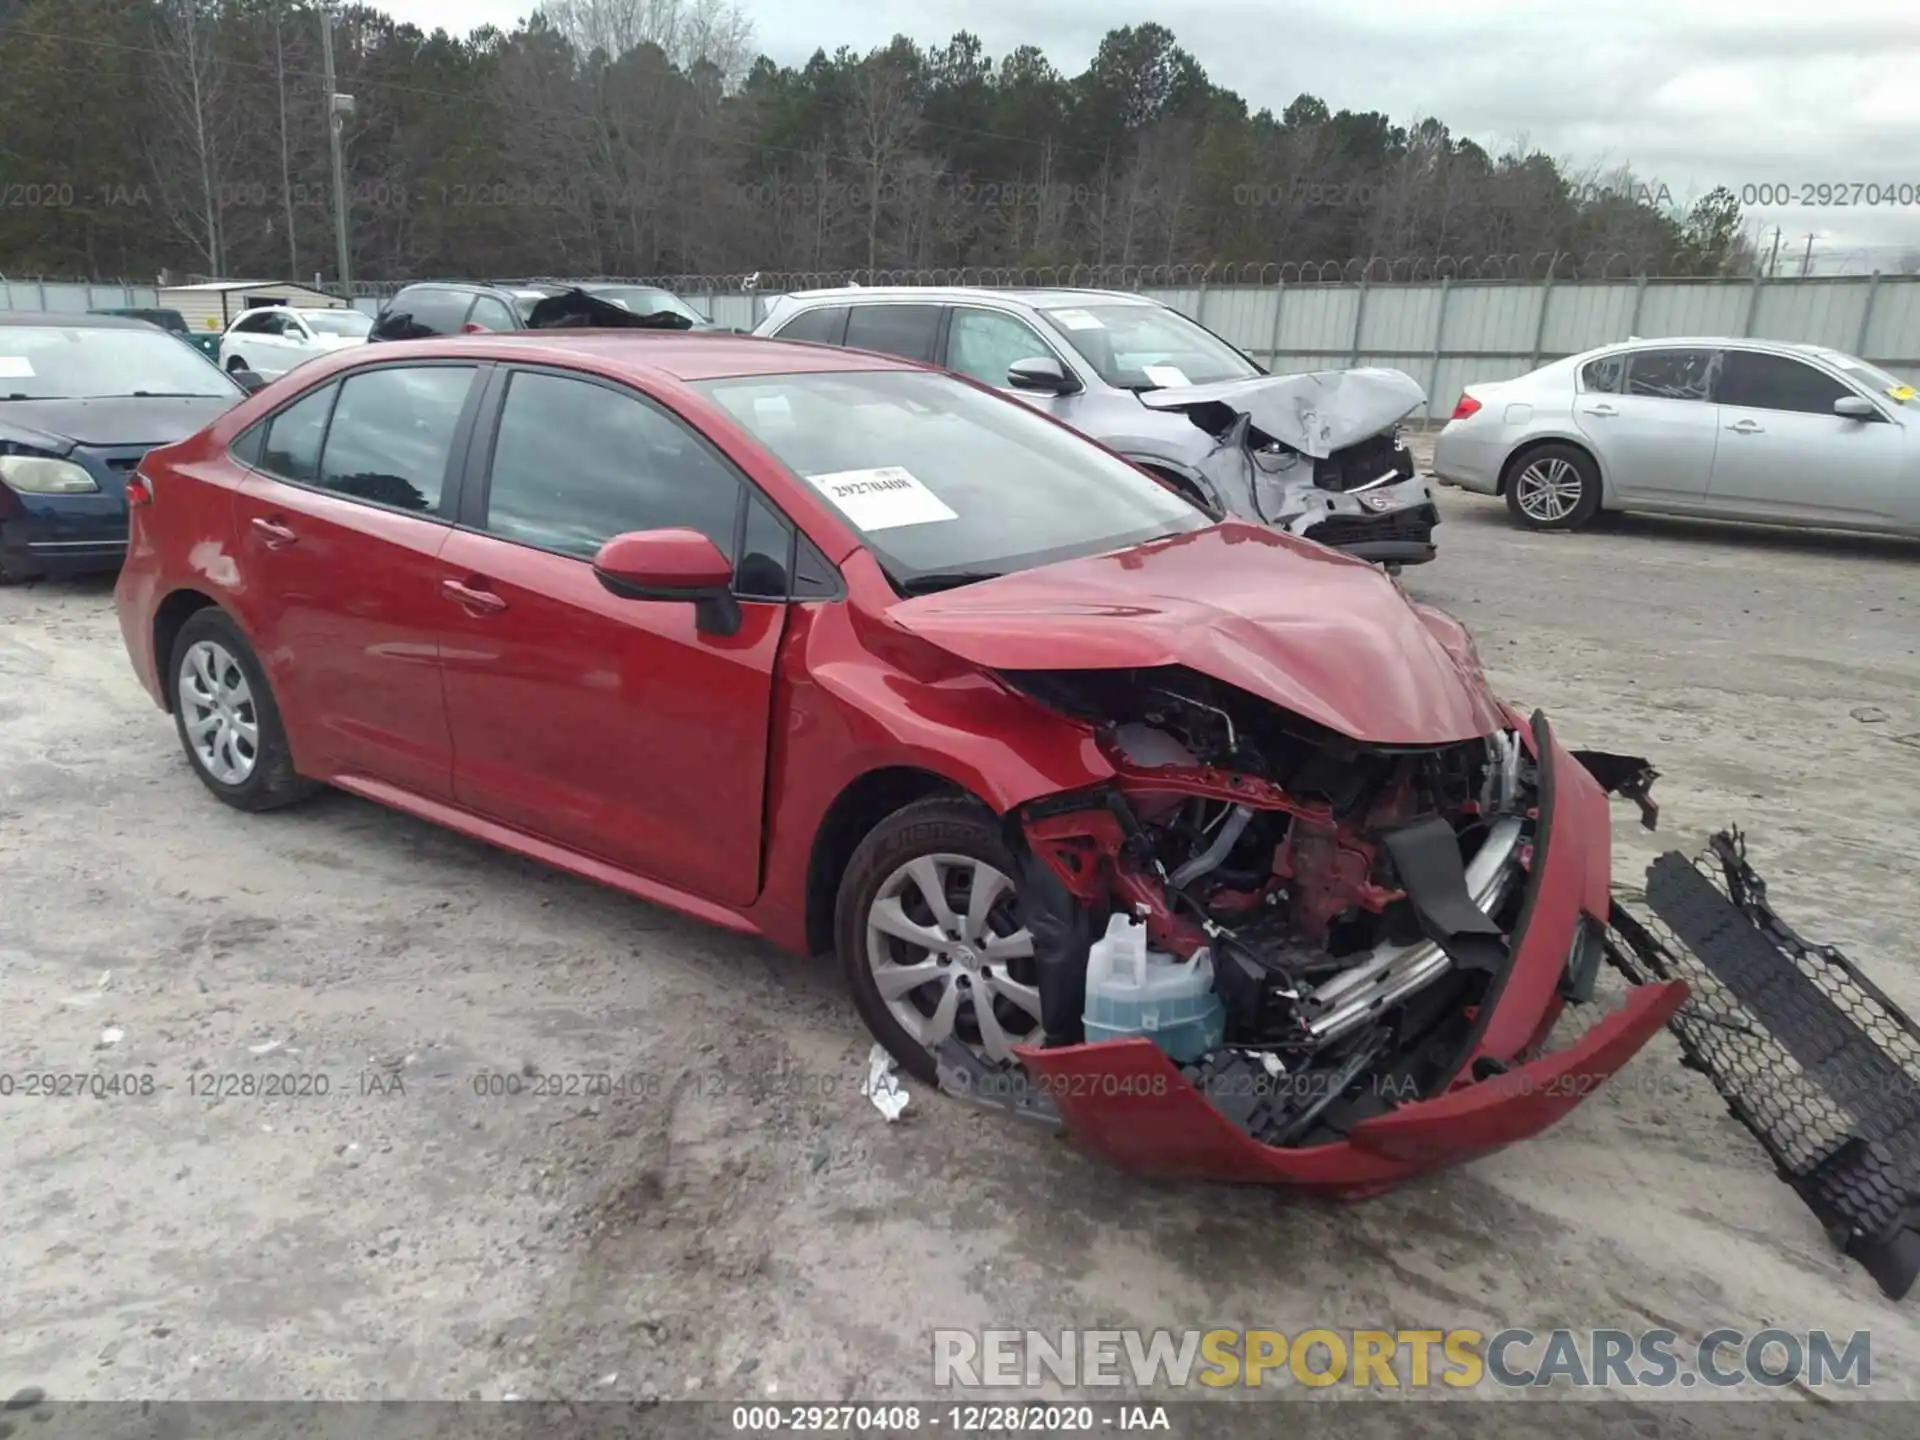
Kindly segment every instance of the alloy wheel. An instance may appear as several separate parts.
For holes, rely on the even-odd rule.
[[[1040,1031],[1041,1011],[1033,963],[1033,940],[1017,915],[1013,881],[989,863],[960,853],[919,856],[898,866],[879,888],[867,914],[866,956],[876,988],[894,1019],[928,1051],[953,1038],[998,1064],[1013,1061],[1013,1046]]]
[[[1547,524],[1558,523],[1568,518],[1579,505],[1583,490],[1583,479],[1572,463],[1560,457],[1544,457],[1526,466],[1515,479],[1516,503],[1528,518]]]
[[[184,729],[195,759],[210,777],[229,787],[244,783],[253,771],[259,757],[259,720],[248,678],[233,654],[217,642],[202,639],[191,646],[183,656],[176,690],[184,713]]]

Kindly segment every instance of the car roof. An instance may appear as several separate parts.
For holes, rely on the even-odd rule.
[[[0,326],[122,329],[149,330],[153,328],[148,322],[131,316],[98,314],[87,312],[61,312],[0,310]]]
[[[932,368],[888,355],[806,342],[763,339],[723,331],[620,329],[555,330],[422,339],[406,342],[406,353],[423,359],[479,356],[506,361],[576,363],[614,371],[645,371],[683,382],[765,375],[862,371],[926,371]],[[393,363],[387,347],[375,346],[358,358],[366,363]]]
[[[1071,308],[1093,304],[1160,305],[1158,301],[1135,293],[1088,289],[1055,288],[1023,289],[953,286],[905,286],[871,287],[849,286],[836,288],[789,292],[774,298],[798,302],[835,301],[878,302],[919,301],[924,303],[951,304],[983,299],[1023,305],[1042,310]]]
[[[1815,355],[1847,353],[1834,347],[1807,342],[1785,341],[1753,337],[1703,336],[1643,336],[1596,346],[1573,359],[1621,350],[1653,348],[1733,348]]]

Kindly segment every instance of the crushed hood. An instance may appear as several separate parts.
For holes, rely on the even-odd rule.
[[[1384,367],[1338,371],[1324,371],[1143,391],[1140,402],[1153,409],[1182,412],[1209,434],[1225,435],[1239,415],[1246,414],[1252,427],[1273,440],[1318,459],[1383,432],[1426,403],[1425,390],[1405,372]]]
[[[693,329],[693,322],[669,310],[642,315],[581,289],[571,288],[546,297],[533,306],[526,321],[527,329],[590,327],[595,328],[636,328],[670,330]]]
[[[1409,602],[1390,578],[1365,562],[1263,527],[1233,522],[1116,553],[1067,561],[902,601],[886,613],[900,627],[974,664],[1001,670],[1098,670],[1183,666],[1239,688],[1365,744],[1439,745],[1485,736],[1501,728],[1505,717],[1457,623]]]

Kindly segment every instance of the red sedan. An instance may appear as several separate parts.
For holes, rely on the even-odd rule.
[[[372,346],[308,364],[185,441],[149,453],[131,486],[132,538],[116,601],[132,662],[208,789],[234,807],[266,810],[332,785],[803,954],[837,951],[861,1016],[900,1064],[919,1080],[1058,1123],[1127,1168],[1361,1194],[1539,1132],[1620,1067],[1682,1003],[1683,983],[1644,984],[1564,1050],[1541,1049],[1567,1001],[1587,998],[1610,900],[1608,790],[1538,716],[1524,717],[1490,694],[1468,634],[1368,564],[1280,533],[1209,519],[1135,468],[1053,420],[964,380],[875,354],[718,335],[569,332]],[[1178,1043],[1147,1005],[1130,1033],[1090,1039],[1089,955],[1137,922],[1159,978],[1212,974]]]

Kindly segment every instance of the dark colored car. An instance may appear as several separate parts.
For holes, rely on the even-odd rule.
[[[329,784],[805,955],[837,950],[861,1015],[892,1056],[919,1080],[1058,1122],[1129,1167],[1361,1194],[1533,1135],[1563,1115],[1643,1047],[1688,994],[1678,980],[1643,983],[1563,1050],[1545,1048],[1564,1005],[1588,1001],[1610,903],[1610,787],[1550,727],[1493,695],[1466,631],[1369,564],[1262,526],[1220,523],[1062,423],[966,379],[881,355],[751,338],[598,332],[430,340],[324,356],[143,464],[117,610],[133,665],[209,791],[241,810],[281,807]],[[1227,1038],[1200,1067],[1179,1067],[1148,1037],[1089,1040],[1083,1024],[1091,943],[1114,916],[1140,915],[1156,951],[1213,957]]]
[[[369,338],[376,342],[578,326],[696,330],[719,329],[668,293],[648,287],[540,281],[490,283],[425,282],[405,287],[390,299],[377,318]]]
[[[137,319],[164,329],[217,361],[221,336],[217,330],[195,334],[180,311],[171,308],[125,307],[121,308],[97,308],[87,312],[91,314]]]
[[[246,384],[229,377],[203,354],[138,319],[71,313],[0,312],[0,581],[116,568],[125,554],[127,531],[126,479],[149,448],[188,436],[245,397]]]

